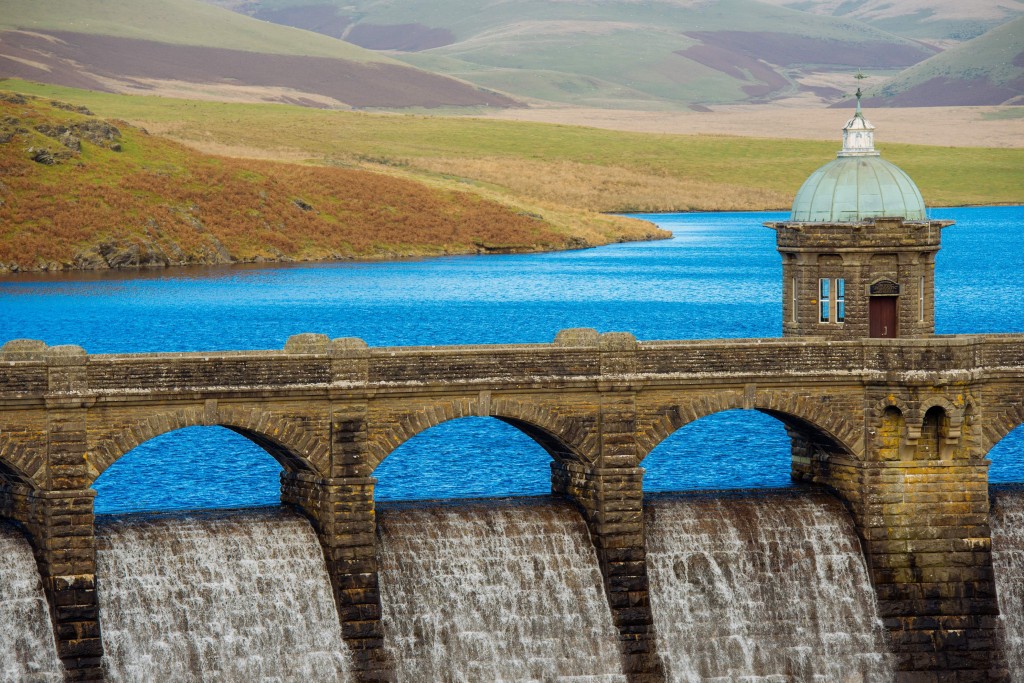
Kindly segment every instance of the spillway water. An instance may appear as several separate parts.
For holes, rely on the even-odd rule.
[[[294,512],[281,509],[169,515],[129,516],[102,522],[97,527],[97,582],[108,680],[115,681],[173,680],[178,681],[346,681],[349,664],[322,552],[309,523]]]
[[[773,494],[657,496],[647,501],[647,543],[652,605],[659,649],[671,681],[745,681],[749,682],[812,681],[874,682],[894,679],[892,663],[859,543],[848,514],[838,501],[825,494],[802,492]]]
[[[515,502],[465,502],[455,505],[431,504],[385,507],[379,512],[380,576],[386,647],[397,662],[400,681],[476,682],[481,681],[567,681],[593,683],[625,682],[616,634],[594,551],[582,518],[565,503],[549,499],[521,499]]]
[[[1005,647],[1011,679],[1019,683],[1024,681],[1024,487],[993,487],[991,493],[991,513],[992,551],[998,601],[1005,629]]]
[[[62,666],[57,656],[56,647],[47,605],[30,545],[19,530],[7,522],[0,520],[0,680],[4,683],[58,683],[64,679]]]

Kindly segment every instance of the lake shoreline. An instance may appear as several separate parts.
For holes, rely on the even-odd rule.
[[[562,248],[547,248],[537,245],[508,246],[498,248],[474,245],[463,250],[445,247],[443,251],[435,252],[425,248],[422,253],[406,253],[384,252],[378,255],[367,255],[353,256],[339,255],[328,258],[292,258],[294,257],[221,260],[214,258],[189,262],[146,262],[131,264],[81,267],[71,263],[42,263],[39,267],[25,268],[17,264],[0,264],[0,281],[25,281],[22,276],[53,276],[90,273],[104,274],[113,273],[125,274],[164,273],[173,269],[197,269],[228,268],[246,266],[297,266],[321,264],[395,263],[428,259],[464,256],[517,255],[551,253],[582,250],[617,244],[636,242],[640,243],[672,239],[673,234],[661,231],[629,238],[613,239],[603,243],[593,243],[581,238],[574,238],[573,243]]]

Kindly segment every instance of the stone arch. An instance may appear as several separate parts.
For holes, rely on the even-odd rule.
[[[536,404],[510,399],[485,397],[473,399],[450,400],[422,406],[393,421],[372,436],[369,446],[369,470],[374,470],[398,447],[419,433],[445,422],[462,417],[492,417],[517,428],[536,442],[557,462],[576,461],[591,463],[596,459],[597,440],[584,429],[578,420],[558,415]]]
[[[905,411],[893,403],[888,403],[882,410],[874,424],[875,428],[873,436],[876,458],[881,461],[896,461],[901,459],[902,449],[906,436],[906,422]]]
[[[833,452],[845,452],[858,459],[863,457],[864,447],[863,438],[855,427],[820,403],[802,395],[772,392],[751,396],[738,392],[725,392],[695,397],[663,411],[650,427],[644,430],[638,437],[638,460],[642,460],[670,435],[687,424],[712,414],[735,409],[754,409],[777,419],[789,429],[805,435],[813,442]]]
[[[913,422],[917,413],[908,401],[894,394],[889,394],[871,407],[868,417],[869,422],[868,427],[874,437],[880,439],[886,439],[887,445],[883,447],[892,452],[883,455],[878,455],[884,459],[899,459],[900,446],[907,438],[909,426]],[[898,439],[899,443],[893,452],[893,444],[889,443],[894,437]],[[897,411],[898,419],[891,419],[892,411]],[[875,443],[876,448],[881,447],[880,443]],[[893,433],[893,429],[898,429],[898,433]]]
[[[986,420],[982,435],[982,444],[981,449],[985,457],[1005,436],[1024,423],[1024,403],[1014,402],[1011,406],[995,415],[990,419]]]
[[[39,472],[43,459],[38,454],[33,458],[32,450],[24,444],[18,443],[6,433],[0,433],[0,486],[8,483],[16,485],[24,485],[34,489],[39,488],[39,483],[35,479],[35,475]]]
[[[221,426],[244,436],[262,448],[288,471],[309,471],[324,476],[329,471],[330,451],[327,442],[308,432],[299,422],[270,414],[255,408],[222,408],[209,415],[201,409],[187,409],[158,413],[141,418],[120,428],[116,434],[99,442],[88,451],[90,485],[111,465],[132,449],[162,434],[193,426]]]
[[[823,253],[817,255],[816,262],[819,267],[828,268],[841,268],[844,263],[844,256],[840,253]]]

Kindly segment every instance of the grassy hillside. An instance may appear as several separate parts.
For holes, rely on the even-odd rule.
[[[952,48],[908,69],[889,82],[868,91],[868,104],[899,106],[930,106],[968,104],[1024,104],[1024,16],[996,28],[958,47]]]
[[[0,29],[53,30],[114,36],[193,46],[206,46],[255,52],[336,58],[359,62],[386,62],[391,60],[384,55],[314,33],[261,21],[195,0],[28,0],[4,0],[0,21]]]
[[[820,84],[822,73],[851,72],[857,68],[888,75],[931,55],[931,49],[853,20],[810,14],[751,0],[717,0],[713,2],[576,0],[572,2],[543,0],[441,0],[425,3],[374,0],[210,0],[256,16],[315,28],[367,47],[383,50],[409,63],[517,96],[586,106],[661,109],[692,105],[775,99],[818,90],[834,97],[842,92]],[[324,18],[333,11],[333,22]]]
[[[854,18],[879,28],[902,36],[924,39],[961,42],[976,37],[993,28],[1024,13],[1024,2],[1017,0],[880,0],[760,0],[766,3],[794,8],[817,14]]]
[[[623,239],[649,239],[664,235],[648,224],[614,217],[591,217],[567,228],[536,213],[536,207],[516,207],[498,203],[471,192],[427,186],[419,182],[355,169],[329,168],[209,156],[118,121],[106,121],[82,107],[0,91],[0,270],[127,267],[246,261],[312,260],[559,249]]]
[[[54,0],[7,0],[0,15],[0,75],[107,92],[144,93],[230,101],[287,102],[326,108],[366,108],[516,106],[510,98],[440,75],[424,71],[374,52],[315,33],[260,21],[194,0],[77,0],[71,3]]]
[[[370,168],[391,174],[544,206],[545,216],[562,207],[600,211],[742,210],[788,208],[798,187],[814,169],[835,157],[846,112],[822,112],[836,118],[837,137],[834,142],[626,133],[578,127],[476,119],[322,111],[285,106],[208,103],[147,97],[123,97],[11,82],[6,87],[83,102],[102,115],[129,119],[203,149],[238,155],[304,158],[341,167]],[[1024,202],[1024,149],[956,148],[887,144],[883,129],[876,136],[884,157],[906,170],[919,185],[928,203],[932,206]]]

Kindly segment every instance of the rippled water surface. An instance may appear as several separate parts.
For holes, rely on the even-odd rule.
[[[643,216],[674,232],[672,240],[549,254],[459,257],[389,263],[354,263],[152,271],[144,273],[5,278],[0,281],[0,339],[37,338],[52,344],[79,344],[92,353],[281,348],[289,335],[302,332],[361,337],[374,346],[393,345],[548,342],[564,327],[633,332],[640,339],[770,337],[781,335],[781,266],[772,231],[760,226],[763,221],[785,219],[784,213],[711,213]],[[194,428],[162,436],[136,449],[97,480],[97,511],[260,505],[278,500],[277,463],[244,438],[218,428]],[[550,491],[548,456],[527,437],[493,419],[466,419],[434,427],[398,449],[377,471],[380,499],[539,494]],[[1016,276],[1024,249],[1024,207],[993,207],[933,210],[931,217],[958,221],[945,232],[937,264],[937,332],[1024,332],[1024,306]],[[702,419],[669,438],[645,461],[647,489],[661,491],[718,487],[785,486],[789,480],[788,440],[779,422],[755,412],[736,411]],[[993,451],[993,481],[1020,481],[1024,449],[1016,432]],[[234,477],[240,460],[248,464],[243,479]]]

